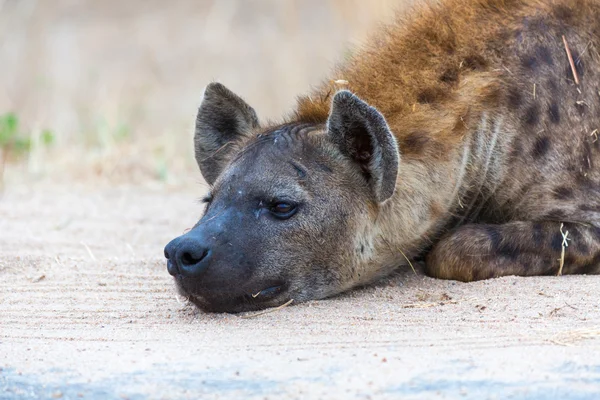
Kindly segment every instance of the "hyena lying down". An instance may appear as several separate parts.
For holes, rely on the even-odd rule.
[[[198,112],[195,139],[196,160],[211,189],[205,199],[206,213],[190,232],[171,241],[165,249],[169,273],[174,276],[180,292],[204,310],[236,312],[279,305],[290,299],[301,301],[323,298],[375,280],[408,263],[407,259],[425,257],[427,273],[434,277],[469,281],[508,275],[600,274],[600,2],[596,0],[450,0],[438,5],[425,7],[384,30],[365,49],[331,75],[332,80],[342,80],[346,90],[336,91],[334,84],[326,83],[308,96],[300,98],[296,111],[279,125],[261,126],[253,109],[220,83],[209,84]]]

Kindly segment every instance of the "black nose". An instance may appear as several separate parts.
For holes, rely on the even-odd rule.
[[[167,260],[167,268],[169,273],[173,276],[180,274],[187,277],[198,277],[206,270],[211,254],[211,250],[201,244],[199,240],[185,235],[171,241],[164,249],[164,253]]]

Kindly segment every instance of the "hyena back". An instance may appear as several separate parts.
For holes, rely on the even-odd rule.
[[[304,300],[325,297],[371,281],[405,264],[409,258],[425,257],[427,273],[435,277],[468,281],[510,275],[600,274],[600,3],[595,0],[523,1],[511,0],[450,0],[434,6],[425,6],[380,32],[365,49],[335,71],[328,82],[300,100],[294,113],[277,126],[261,127],[252,108],[220,84],[209,84],[199,111],[195,141],[196,159],[205,178],[212,187],[207,213],[190,233],[174,240],[166,249],[170,272],[176,277],[180,291],[205,309],[237,311],[276,305],[287,299]],[[218,253],[220,248],[228,246],[235,255]],[[261,216],[259,209],[276,218]],[[257,218],[243,216],[252,211]]]

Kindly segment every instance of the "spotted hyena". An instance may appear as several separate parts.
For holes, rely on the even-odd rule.
[[[175,277],[179,291],[204,310],[237,312],[279,305],[291,299],[298,301],[323,298],[375,280],[406,264],[408,259],[424,257],[427,273],[434,277],[470,281],[508,275],[600,274],[600,4],[597,0],[450,0],[413,11],[409,17],[383,29],[363,50],[331,74],[331,80],[300,100],[294,112],[278,124],[261,125],[254,110],[235,94],[219,83],[208,84],[198,113],[194,143],[197,163],[210,187],[204,215],[191,231],[167,244],[168,272]]]

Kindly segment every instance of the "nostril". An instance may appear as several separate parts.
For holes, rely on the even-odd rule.
[[[200,262],[207,256],[209,250],[203,249],[194,254],[193,254],[187,251],[182,253],[181,259],[181,263],[184,265],[194,265]]]
[[[178,250],[176,254],[172,255],[170,262],[175,261],[181,275],[192,278],[197,278],[201,276],[208,266],[211,253],[210,249],[205,248],[194,241],[190,241],[182,245]]]
[[[170,259],[169,253],[165,247],[164,252],[164,256],[166,259]]]
[[[182,256],[182,263],[186,265],[191,265],[197,263],[189,252],[185,252]]]

